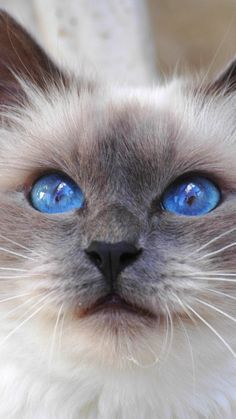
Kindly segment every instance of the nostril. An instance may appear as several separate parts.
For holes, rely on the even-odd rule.
[[[140,255],[142,251],[141,248],[140,250],[136,250],[138,251],[134,253],[125,252],[127,253],[122,253],[120,256],[120,262],[124,267],[136,261]]]
[[[86,251],[86,253],[92,262],[99,267],[102,265],[102,259],[98,253],[93,251]]]
[[[129,253],[125,253],[120,256],[120,260],[122,263],[126,263],[130,261],[131,258],[132,260],[133,256],[134,255],[130,255]]]

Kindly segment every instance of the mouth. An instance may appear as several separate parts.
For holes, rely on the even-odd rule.
[[[93,315],[99,313],[106,313],[119,314],[126,313],[130,315],[134,315],[139,316],[146,317],[154,319],[156,317],[153,313],[146,309],[130,303],[122,298],[119,294],[115,293],[111,293],[103,297],[98,299],[94,304],[87,308],[83,310],[82,316],[88,316]]]

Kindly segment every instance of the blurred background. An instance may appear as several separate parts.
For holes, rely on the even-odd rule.
[[[181,73],[203,71],[210,77],[224,66],[226,62],[236,56],[236,0],[0,0],[0,6],[11,13],[29,30],[57,61],[72,68],[89,68],[100,72],[104,78],[136,85],[141,84],[151,84],[176,72]]]

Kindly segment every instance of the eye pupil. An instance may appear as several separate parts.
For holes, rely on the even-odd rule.
[[[206,178],[199,176],[194,176],[189,179],[180,179],[174,182],[165,192],[163,196],[162,203],[163,207],[166,211],[181,215],[192,216],[204,215],[211,211],[219,204],[221,196],[220,191],[213,182]]]
[[[84,196],[79,186],[70,178],[63,174],[59,173],[55,173],[43,176],[37,180],[32,189],[29,197],[31,203],[34,208],[41,212],[50,213],[61,213],[70,211],[82,208],[84,204]]]
[[[196,197],[192,195],[193,196],[191,196],[187,198],[186,197],[186,201],[189,206],[193,205],[193,204],[196,199]]]
[[[57,187],[55,192],[56,196],[55,194],[55,200],[57,203],[60,202],[63,196],[63,188],[65,185],[65,184],[61,182]]]

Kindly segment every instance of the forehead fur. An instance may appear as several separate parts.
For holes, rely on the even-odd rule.
[[[225,98],[220,96],[212,98],[196,93],[196,89],[184,83],[180,80],[176,80],[166,87],[130,90],[107,86],[90,89],[86,86],[79,89],[74,81],[67,88],[54,86],[45,93],[30,85],[21,82],[28,99],[26,107],[12,109],[8,116],[6,111],[4,117],[7,122],[1,129],[1,148],[0,157],[2,174],[1,185],[13,188],[25,182],[25,178],[46,170],[62,170],[79,182],[86,173],[97,178],[101,177],[103,182],[114,174],[114,180],[120,174],[126,174],[145,183],[145,175],[148,185],[152,180],[167,183],[186,172],[197,171],[208,172],[223,179],[229,188],[233,187],[235,180],[234,158],[236,141],[235,132],[236,125],[233,111],[236,101],[234,96]]]

